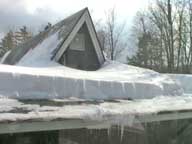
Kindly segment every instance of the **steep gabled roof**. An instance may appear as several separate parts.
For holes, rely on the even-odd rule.
[[[80,29],[83,25],[84,24],[86,24],[87,27],[91,38],[94,46],[95,50],[96,53],[100,64],[103,64],[104,60],[104,58],[103,54],[101,50],[101,48],[97,35],[96,31],[89,12],[87,8],[86,8],[84,12],[77,23],[72,30],[70,34],[66,38],[61,47],[62,48],[59,48],[54,57],[55,60],[58,61],[68,47],[71,42]]]
[[[36,46],[43,42],[46,39],[57,32],[59,33],[59,38],[57,38],[61,41],[59,44],[57,43],[50,59],[53,59],[57,61],[64,52],[66,50],[66,46],[68,46],[83,23],[86,23],[88,27],[93,43],[96,48],[96,52],[100,63],[104,63],[104,58],[101,49],[93,23],[90,16],[89,12],[87,8],[84,9],[68,17],[62,21],[56,24],[50,28],[40,33],[36,36],[12,50],[8,56],[5,59],[3,63],[13,65],[18,63],[21,59],[29,50],[37,48],[36,47]]]

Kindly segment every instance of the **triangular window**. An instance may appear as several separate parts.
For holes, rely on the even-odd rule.
[[[69,47],[70,50],[85,51],[85,34],[81,33],[82,34],[78,33],[72,41]]]

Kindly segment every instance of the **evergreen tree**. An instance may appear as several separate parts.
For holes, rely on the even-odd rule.
[[[14,38],[14,33],[11,31],[10,30],[2,40],[2,46],[4,49],[11,50],[12,49],[16,46],[16,42]]]
[[[5,54],[6,50],[4,49],[3,44],[4,43],[0,42],[0,57],[1,57]]]
[[[7,51],[11,50],[16,47],[20,44],[23,43],[32,37],[32,33],[29,32],[26,26],[23,26],[23,27],[19,29],[19,31],[14,32],[10,30],[4,37],[1,41],[0,44],[0,57],[2,57]]]
[[[14,35],[17,45],[26,41],[32,37],[32,35],[28,30],[26,26],[23,26],[23,27],[18,30],[20,31],[15,32],[15,35]]]

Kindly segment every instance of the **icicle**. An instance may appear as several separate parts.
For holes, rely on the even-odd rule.
[[[54,98],[58,98],[59,96],[57,92],[55,91],[55,87],[54,89],[54,93],[53,91],[54,97]]]
[[[52,83],[53,91],[53,96],[54,98],[58,98],[58,95],[55,88],[56,84],[56,77],[55,75],[52,79]]]
[[[17,98],[19,98],[19,92],[17,90],[15,93]]]
[[[122,142],[124,133],[124,125],[122,125],[120,126],[121,130],[120,137],[120,142]]]
[[[99,89],[101,85],[101,81],[100,80],[96,81],[98,82],[98,87]]]
[[[135,82],[132,83],[133,89],[133,93],[134,93],[133,97],[136,97],[136,89]]]
[[[134,121],[136,121],[135,116],[133,115],[132,115],[128,116],[128,118],[127,125],[131,127],[133,126]]]
[[[125,86],[124,82],[121,82],[122,89],[123,93],[124,96],[126,92],[125,91]]]
[[[37,80],[40,80],[40,76],[37,74],[35,75]]]
[[[76,98],[81,97],[82,97],[82,93],[81,95],[79,91],[81,90],[79,90],[80,88],[80,83],[79,85],[80,80],[76,79],[74,79],[74,86],[75,84],[74,93],[74,97],[78,97]]]
[[[83,79],[83,89],[85,93],[86,91],[86,81],[87,80]]]
[[[111,128],[110,126],[107,130],[108,139],[110,139],[111,129]]]

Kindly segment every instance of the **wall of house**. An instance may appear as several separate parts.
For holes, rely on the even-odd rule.
[[[19,133],[5,134],[1,134],[0,137],[0,144],[59,144],[59,131],[42,131],[40,132],[35,132]]]
[[[147,141],[146,134],[143,129],[143,131],[132,128],[126,127],[125,126],[123,130],[122,131],[121,126],[114,126],[116,125],[112,126],[108,129],[101,129],[103,128],[97,129],[88,129],[84,128],[78,129],[71,129],[61,130],[59,133],[59,144],[128,144],[147,144]]]
[[[65,60],[65,65],[70,67],[79,69],[84,70],[97,70],[100,66],[99,61],[96,54],[93,44],[91,39],[86,25],[84,24],[81,29],[80,29],[78,33],[80,34],[84,34],[85,41],[84,42],[85,49],[84,51],[80,50],[76,50],[68,48],[64,55],[61,57],[65,57],[66,58],[61,58],[60,62],[62,63],[63,60]]]

